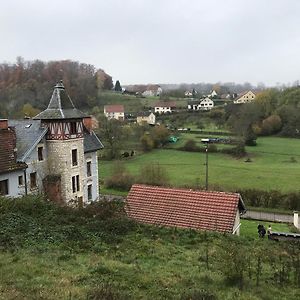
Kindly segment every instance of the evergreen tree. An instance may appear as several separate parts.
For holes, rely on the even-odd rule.
[[[120,84],[119,80],[117,80],[115,86],[115,88],[114,88],[116,92],[122,92],[122,88]]]

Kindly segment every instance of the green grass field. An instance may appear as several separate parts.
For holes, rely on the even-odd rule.
[[[274,299],[300,299],[300,284],[297,280],[299,273],[299,246],[291,244],[258,239],[257,234],[257,221],[242,220],[241,237],[236,236],[190,230],[149,226],[134,223],[125,218],[119,203],[108,202],[78,210],[61,207],[32,198],[24,199],[0,199],[0,299],[11,300],[36,299],[51,300],[100,299],[104,300],[121,299],[237,299],[245,300]],[[282,230],[286,229],[284,224],[271,224],[274,229]],[[279,277],[283,268],[285,273]]]
[[[255,147],[246,147],[252,162],[248,163],[243,159],[237,159],[225,154],[215,153],[209,153],[209,186],[216,187],[226,190],[233,190],[252,188],[264,190],[279,190],[283,192],[295,191],[299,191],[300,157],[300,140],[274,137],[258,138],[258,145]],[[170,149],[161,149],[137,156],[133,159],[123,160],[125,165],[130,172],[135,175],[139,173],[141,166],[145,164],[159,164],[165,168],[170,178],[170,183],[177,187],[205,185],[205,154],[179,151]],[[113,162],[107,161],[101,161],[99,167],[101,178],[107,178],[111,173]],[[182,134],[180,143],[189,138],[189,134]]]

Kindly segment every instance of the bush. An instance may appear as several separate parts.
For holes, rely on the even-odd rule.
[[[111,188],[123,191],[129,191],[134,181],[134,177],[125,169],[124,165],[119,162],[117,162],[114,166],[112,174],[109,178],[106,179],[105,184],[106,188]]]
[[[191,140],[187,140],[183,147],[179,148],[184,151],[194,152],[198,152],[202,149],[201,148],[197,146],[195,141],[190,139]]]
[[[290,210],[300,210],[300,192],[284,193],[275,190],[269,191],[265,191],[253,189],[247,189],[245,190],[241,190],[237,191],[241,194],[246,205],[257,207],[274,208],[280,208]]]
[[[240,143],[235,146],[236,147],[229,148],[225,148],[221,150],[222,153],[229,154],[235,157],[240,158],[246,156],[247,153],[245,149],[245,145],[242,143]]]
[[[156,164],[148,164],[141,167],[139,176],[137,181],[144,184],[161,186],[165,186],[169,184],[169,178],[166,169],[161,166],[162,165]]]
[[[154,143],[152,139],[149,135],[149,134],[144,133],[142,137],[140,139],[141,146],[143,151],[147,152],[152,150],[154,146]]]

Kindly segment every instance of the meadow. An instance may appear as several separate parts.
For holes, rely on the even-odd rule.
[[[218,153],[208,153],[209,177],[209,187],[230,191],[253,188],[267,191],[274,190],[285,192],[299,191],[300,157],[300,139],[294,139],[275,137],[260,137],[257,141],[257,146],[253,147],[246,147],[247,155],[251,158],[251,162],[245,162],[245,158],[238,159],[226,154]],[[171,185],[179,187],[205,186],[205,153],[180,151],[176,150],[179,147],[183,145],[185,141],[191,138],[196,140],[200,146],[202,135],[185,133],[180,136],[178,144],[171,145],[174,149],[159,149],[136,156],[137,157],[122,160],[128,171],[134,175],[138,174],[141,167],[146,164],[159,164],[165,168],[169,176]],[[99,161],[99,167],[100,177],[106,179],[111,173],[112,168],[114,161]],[[226,145],[217,145],[217,147],[229,147]],[[104,188],[102,192],[107,192]]]
[[[108,300],[117,299],[242,299],[300,299],[299,244],[280,243],[258,238],[256,232],[257,222],[242,220],[241,237],[190,230],[154,227],[134,223],[125,217],[120,203],[111,202],[98,204],[82,209],[65,208],[33,198],[29,198],[15,200],[0,199],[0,299],[10,300],[15,299],[104,299]],[[281,230],[289,229],[283,224],[272,224]]]

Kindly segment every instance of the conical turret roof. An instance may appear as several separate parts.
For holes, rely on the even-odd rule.
[[[64,86],[62,81],[61,81],[55,85],[54,90],[47,109],[43,111],[33,118],[36,119],[46,120],[49,119],[64,119],[83,118],[87,116],[82,112],[80,110],[76,109],[71,99],[67,93]]]

